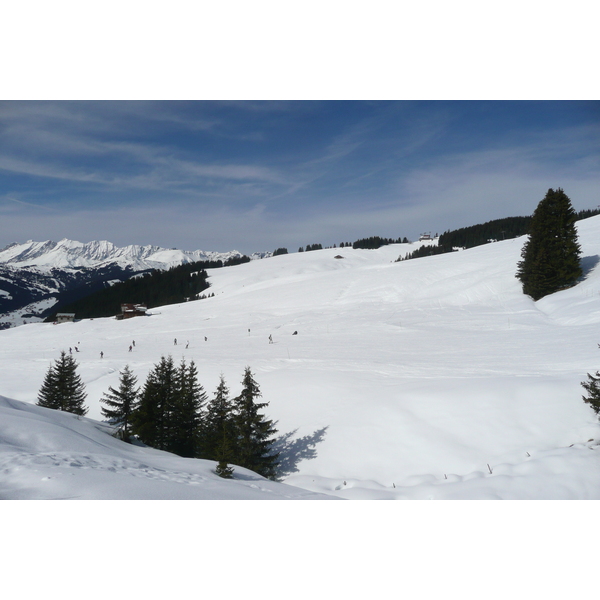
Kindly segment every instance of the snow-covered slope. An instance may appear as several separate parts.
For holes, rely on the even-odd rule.
[[[222,372],[233,394],[238,394],[244,367],[250,365],[262,390],[268,416],[278,421],[284,482],[309,490],[349,498],[407,498],[600,499],[600,433],[597,416],[581,399],[586,373],[600,369],[600,216],[577,223],[587,276],[577,286],[535,302],[523,295],[514,275],[524,238],[494,243],[464,251],[396,263],[411,247],[395,245],[373,250],[334,249],[278,256],[210,272],[213,298],[154,310],[152,316],[124,321],[101,319],[59,325],[35,324],[0,332],[0,395],[33,404],[48,366],[61,350],[79,343],[79,370],[88,390],[89,418],[99,419],[101,394],[118,381],[118,371],[128,363],[141,383],[162,354],[196,360],[202,385],[212,395]],[[39,493],[45,483],[30,476],[30,494]],[[8,406],[1,421],[14,431],[13,413]],[[32,472],[34,462],[23,459],[25,472]],[[40,450],[23,448],[19,452],[34,456]],[[124,479],[114,474],[114,486],[122,486]],[[127,352],[132,340],[137,342],[133,353]]]
[[[237,250],[226,253],[198,251],[184,251],[176,249],[166,249],[155,246],[130,245],[125,247],[118,247],[107,241],[94,241],[86,243],[64,239],[58,242],[50,241],[40,242],[31,241],[11,244],[0,251],[0,264],[5,263],[15,267],[36,267],[40,269],[87,267],[101,267],[110,264],[116,264],[122,267],[130,267],[135,270],[154,269],[163,269],[178,265],[196,261],[223,260],[243,256]]]
[[[288,499],[335,499],[330,497],[267,480],[250,471],[239,468],[236,480],[226,482],[214,473],[215,464],[210,461],[187,459],[154,449],[126,444],[115,439],[106,425],[67,413],[55,411],[0,397],[0,499]]]

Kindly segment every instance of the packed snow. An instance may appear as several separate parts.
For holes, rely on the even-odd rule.
[[[396,262],[415,246],[390,244],[377,250],[331,249],[284,255],[209,272],[212,298],[150,310],[151,315],[119,322],[111,318],[60,324],[32,324],[0,332],[0,498],[174,498],[515,499],[600,499],[600,432],[597,415],[582,400],[581,381],[600,368],[600,216],[578,222],[585,274],[579,285],[534,302],[523,294],[515,273],[525,237],[443,255]],[[111,437],[101,418],[99,399],[109,386],[118,386],[119,371],[128,363],[141,384],[161,355],[196,361],[201,383],[211,397],[222,372],[233,395],[239,393],[244,367],[250,366],[262,391],[268,417],[277,421],[282,462],[279,482],[271,482],[237,467],[232,481],[218,479],[211,461],[185,459],[144,447],[127,445]],[[71,346],[88,393],[86,419],[33,406],[49,364]]]

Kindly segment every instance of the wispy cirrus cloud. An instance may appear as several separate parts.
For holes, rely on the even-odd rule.
[[[219,180],[232,183],[249,181],[277,185],[289,185],[287,176],[277,169],[267,165],[207,156],[207,152],[199,153],[192,143],[185,146],[172,142],[170,138],[146,139],[144,135],[137,135],[142,127],[151,128],[158,122],[166,124],[172,136],[173,126],[177,125],[186,132],[208,132],[209,137],[204,140],[202,146],[210,147],[210,137],[240,138],[248,141],[257,140],[263,135],[259,132],[217,132],[221,119],[191,117],[177,112],[170,105],[164,106],[160,103],[142,102],[99,103],[95,110],[90,109],[89,103],[70,103],[66,106],[54,103],[21,103],[5,102],[0,104],[0,169],[16,174],[93,184],[149,189],[154,188],[166,191],[181,185],[202,185]],[[119,127],[119,121],[131,117],[129,131]],[[102,119],[102,112],[109,112],[110,118]]]
[[[290,186],[295,183],[285,173],[267,166],[235,163],[229,164],[196,161],[176,156],[171,148],[150,146],[139,143],[89,140],[82,138],[61,134],[41,132],[28,142],[38,148],[45,148],[47,152],[42,152],[33,157],[21,157],[22,153],[17,150],[12,152],[0,151],[0,169],[16,174],[57,179],[65,181],[143,189],[152,189],[176,192],[179,186],[202,186],[218,180],[232,183],[251,182],[281,186]]]
[[[106,231],[105,237],[116,243],[129,243],[117,236],[139,236],[138,242],[211,249],[227,249],[246,239],[242,252],[319,242],[325,244],[372,235],[415,237],[422,230],[444,230],[496,218],[531,212],[548,187],[564,187],[578,209],[598,205],[592,187],[600,181],[600,124],[591,105],[506,103],[348,102],[117,102],[0,103],[0,184],[9,198],[0,201],[6,231],[12,235],[47,226],[45,237],[85,237],[76,231]],[[208,241],[197,240],[199,223]],[[128,227],[121,227],[122,220],[132,219]],[[145,236],[158,235],[154,242]]]
[[[16,205],[19,207],[23,207],[32,208],[36,210],[48,211],[52,209],[42,204],[30,202],[17,198],[16,198],[11,195],[2,195],[0,198],[0,211],[5,211],[11,208],[11,205]]]
[[[49,164],[39,161],[27,161],[7,156],[0,156],[0,169],[6,171],[18,174],[73,181],[92,183],[106,183],[109,181],[91,172],[86,172],[80,169],[71,169]]]

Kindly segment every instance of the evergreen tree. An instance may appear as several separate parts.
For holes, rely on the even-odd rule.
[[[62,399],[59,392],[58,385],[58,374],[56,368],[56,361],[55,365],[50,365],[47,372],[43,383],[38,394],[38,400],[37,405],[48,408],[59,410],[61,410],[62,404]]]
[[[275,478],[279,454],[273,451],[272,447],[275,440],[271,437],[277,432],[273,420],[269,420],[259,412],[263,408],[269,403],[258,403],[254,401],[262,395],[249,367],[246,367],[242,382],[243,388],[241,394],[233,400],[236,410],[237,437],[235,450],[236,454],[236,463],[271,479]]]
[[[89,410],[83,405],[86,397],[85,387],[80,377],[76,372],[77,364],[71,355],[67,355],[65,351],[62,351],[59,359],[55,360],[54,366],[50,366],[38,395],[38,406],[69,412],[82,416]]]
[[[125,441],[129,441],[131,434],[131,419],[134,412],[139,394],[139,388],[136,390],[137,379],[133,374],[128,365],[126,365],[120,375],[118,391],[110,386],[108,392],[104,393],[100,401],[108,406],[101,406],[101,412],[103,416],[114,424],[118,426],[118,436]]]
[[[234,470],[228,463],[226,459],[220,459],[215,470],[216,474],[223,478],[232,478]]]
[[[583,400],[592,407],[596,414],[600,414],[600,371],[597,371],[594,375],[587,373],[588,381],[581,382],[582,387],[588,392],[588,396],[583,396]]]
[[[218,460],[217,473],[223,477],[229,478],[234,470],[227,465],[233,461],[236,432],[233,416],[233,407],[229,397],[229,390],[226,385],[223,374],[221,374],[220,381],[214,396],[208,406],[205,422],[202,451],[202,457],[211,460]]]
[[[555,190],[549,189],[545,197],[538,205],[532,216],[529,227],[529,237],[523,248],[516,276],[523,284],[523,292],[536,300],[564,288],[574,285],[582,273],[580,262],[581,249],[578,243],[575,224],[577,216],[568,197],[561,188]]]
[[[132,415],[132,432],[147,445],[186,457],[200,456],[203,430],[203,416],[202,409],[207,397],[203,388],[198,382],[196,366],[193,360],[188,366],[184,359],[178,368],[174,366],[173,358],[164,356],[148,375],[135,410]]]
[[[202,386],[197,382],[197,370],[193,360],[188,366],[183,359],[176,374],[173,401],[168,417],[168,438],[165,445],[165,449],[181,456],[188,457],[195,457],[199,449],[202,420],[202,409],[207,397]]]
[[[143,387],[136,410],[132,413],[132,433],[138,437],[142,442],[150,446],[157,447],[159,436],[158,428],[159,417],[162,407],[160,398],[160,394],[157,370],[156,365],[153,370],[149,372]]]
[[[177,373],[171,355],[165,359],[164,355],[159,362],[148,375],[142,391],[138,405],[132,416],[132,431],[144,443],[157,449],[166,449],[169,437],[170,417],[176,403],[176,383]]]

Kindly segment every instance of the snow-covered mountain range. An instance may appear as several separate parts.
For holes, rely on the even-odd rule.
[[[136,274],[153,269],[165,270],[178,265],[199,261],[226,261],[244,256],[236,250],[223,253],[198,250],[190,251],[163,248],[149,245],[145,246],[133,245],[118,247],[107,241],[94,241],[86,243],[64,239],[60,241],[13,243],[0,250],[0,328],[18,325],[43,320],[64,295],[84,286],[94,286],[93,292],[103,285],[125,280]],[[257,259],[272,256],[270,252],[252,254],[250,258]]]
[[[114,265],[139,271],[150,269],[165,269],[188,262],[225,260],[242,256],[241,252],[235,251],[223,253],[201,251],[203,250],[187,251],[175,249],[167,249],[151,245],[129,245],[121,248],[108,241],[93,241],[86,243],[65,239],[58,242],[50,241],[40,242],[30,241],[23,243],[13,243],[0,250],[0,263],[14,267],[35,267],[40,270],[75,268],[97,268]],[[266,253],[252,256],[258,258],[265,257]]]

